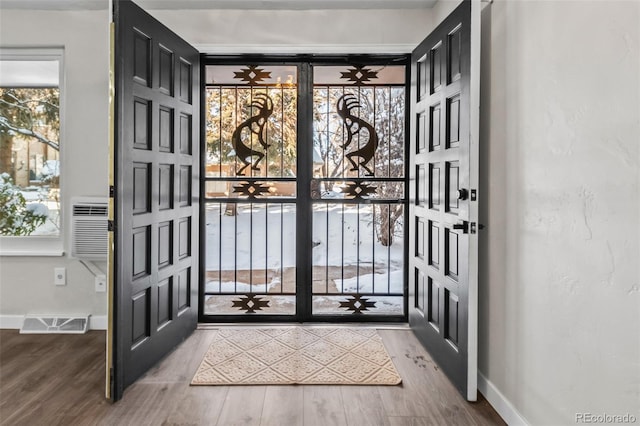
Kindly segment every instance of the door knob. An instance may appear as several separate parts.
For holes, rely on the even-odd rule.
[[[469,232],[469,222],[467,221],[462,221],[462,223],[453,224],[452,227],[452,229],[461,230],[465,234]]]
[[[466,200],[468,197],[468,190],[464,188],[462,188],[457,190],[458,194],[458,197],[456,197],[460,200]]]

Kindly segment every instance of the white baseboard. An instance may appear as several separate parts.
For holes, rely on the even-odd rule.
[[[95,316],[97,315],[91,315],[89,322],[89,329],[92,330],[106,330],[107,328],[108,321],[107,320],[107,316],[105,315]]]
[[[24,315],[0,315],[0,329],[21,329],[24,319]],[[106,315],[91,315],[89,321],[89,330],[106,330],[108,321]]]
[[[0,315],[0,329],[20,329],[23,323],[24,315]]]
[[[502,394],[498,388],[479,371],[478,372],[478,389],[480,392],[502,418],[509,426],[527,426],[529,424],[506,397]]]

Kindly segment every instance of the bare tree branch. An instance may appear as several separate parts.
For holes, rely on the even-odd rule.
[[[59,151],[59,143],[48,139],[43,135],[37,132],[28,129],[17,127],[13,125],[4,117],[0,117],[0,129],[5,130],[3,131],[9,130],[17,133],[22,135],[32,137],[38,140],[38,141],[47,145],[58,151]]]

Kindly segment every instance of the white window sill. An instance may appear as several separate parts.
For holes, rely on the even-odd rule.
[[[27,257],[25,256],[32,257],[61,257],[65,255],[64,251],[42,251],[38,250],[22,251],[10,251],[0,250],[0,257]]]
[[[0,237],[0,256],[38,257],[61,257],[65,255],[62,239],[57,237]]]

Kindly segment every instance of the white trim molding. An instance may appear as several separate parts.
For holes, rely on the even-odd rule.
[[[422,9],[433,7],[437,0],[138,0],[139,5],[148,10],[164,9],[171,10],[182,10],[199,9],[203,10],[216,9],[224,9],[297,10],[326,9]],[[58,10],[104,10],[108,3],[102,0],[3,0],[3,9]]]
[[[194,44],[194,46],[200,53],[216,55],[243,54],[410,54],[415,48],[417,44],[342,44],[338,45],[334,44],[302,44],[298,45],[286,44],[271,44],[267,45],[249,44],[235,44],[231,45],[217,44]]]
[[[496,411],[509,426],[528,426],[529,424],[508,399],[502,394],[498,388],[479,371],[478,372],[478,389],[485,398]]]

